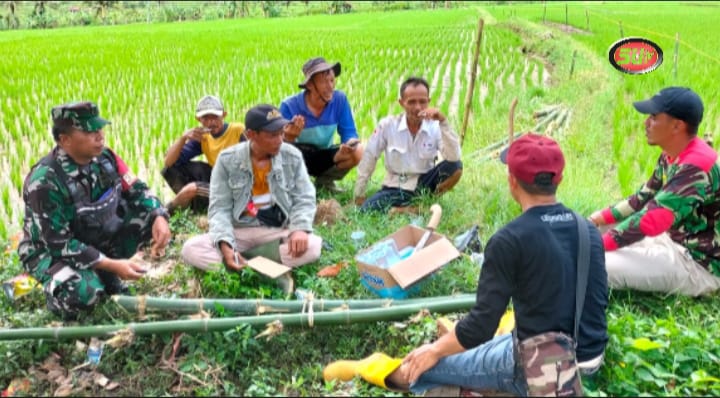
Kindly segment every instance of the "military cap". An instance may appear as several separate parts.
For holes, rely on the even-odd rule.
[[[85,101],[83,102],[74,102],[60,105],[53,107],[51,112],[54,125],[71,126],[87,132],[94,132],[99,130],[104,126],[111,122],[100,117],[97,105],[91,102]]]

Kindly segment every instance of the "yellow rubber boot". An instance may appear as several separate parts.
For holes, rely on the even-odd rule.
[[[337,380],[348,381],[356,376],[360,376],[365,380],[371,383],[387,389],[385,380],[393,371],[399,367],[402,359],[392,358],[382,353],[374,353],[366,358],[359,360],[341,360],[333,362],[327,365],[323,371],[323,377],[325,381]]]
[[[389,389],[386,384],[386,378],[401,365],[402,360],[398,358],[392,358],[382,353],[375,353],[363,360],[357,369],[358,374],[365,380],[370,383],[384,388]]]
[[[509,333],[512,331],[515,326],[514,310],[507,310],[503,315],[500,320],[498,328],[496,331],[495,336],[498,336]]]
[[[338,380],[345,382],[352,380],[357,374],[357,369],[361,361],[357,360],[341,360],[330,363],[323,369],[323,377],[325,381]]]

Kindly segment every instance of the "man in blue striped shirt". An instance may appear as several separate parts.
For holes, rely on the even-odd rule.
[[[287,98],[281,103],[280,108],[283,117],[290,120],[296,117],[297,122],[291,126],[285,134],[285,140],[294,144],[302,153],[309,175],[316,177],[315,183],[318,188],[322,187],[331,192],[336,193],[341,191],[335,186],[335,181],[341,180],[361,159],[363,150],[359,140],[352,112],[345,93],[335,89],[335,78],[340,75],[341,69],[340,63],[328,64],[323,57],[316,57],[306,62],[303,67],[304,80],[299,86],[303,91]],[[335,130],[340,134],[340,145],[334,143]]]

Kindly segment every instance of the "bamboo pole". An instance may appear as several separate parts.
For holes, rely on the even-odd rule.
[[[586,29],[589,33],[590,32],[589,17],[589,13],[586,7],[585,11],[586,19]]]
[[[383,308],[352,310],[330,312],[281,314],[209,319],[180,320],[139,323],[71,327],[25,328],[0,330],[0,341],[43,339],[54,340],[93,337],[108,337],[113,333],[126,328],[136,335],[166,334],[175,332],[194,333],[202,333],[227,330],[243,324],[254,326],[263,326],[279,320],[284,326],[336,325],[358,323],[399,320],[425,309],[431,312],[444,313],[466,310],[474,306],[476,301],[475,295],[465,295],[457,297],[449,297],[445,300]]]
[[[573,78],[572,77],[574,71],[577,53],[577,50],[574,50],[572,56],[571,65],[570,67],[569,78]]]
[[[568,9],[568,5],[569,4],[565,3],[565,25],[568,26],[569,26]]]
[[[543,25],[546,21],[547,5],[547,1],[544,2],[543,17]]]
[[[143,313],[148,311],[165,312],[171,312],[183,314],[193,314],[202,311],[215,310],[219,305],[226,312],[248,315],[259,315],[271,313],[294,313],[308,310],[312,306],[313,311],[334,311],[352,309],[386,308],[401,305],[413,305],[448,300],[447,296],[399,300],[385,299],[335,300],[314,299],[298,300],[232,299],[176,299],[141,296],[128,296],[114,295],[111,299],[127,311]],[[457,298],[463,298],[468,295],[451,296]]]
[[[508,143],[508,147],[512,144],[514,137],[514,118],[516,106],[518,102],[517,96],[516,99],[515,97],[511,103],[511,104],[509,112],[509,120]]]
[[[484,21],[481,17],[478,24],[478,28],[475,45],[471,72],[470,77],[470,82],[466,97],[462,126],[462,132],[460,138],[460,145],[462,147],[466,133],[470,114],[476,78],[480,47],[484,25]]]
[[[673,63],[673,77],[676,82],[677,79],[678,62],[679,56],[679,32],[676,32],[676,37],[674,50]]]

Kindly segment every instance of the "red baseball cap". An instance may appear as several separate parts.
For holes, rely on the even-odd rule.
[[[534,184],[536,176],[540,173],[553,173],[552,184],[557,185],[561,182],[565,162],[563,154],[557,142],[548,136],[531,133],[527,133],[513,142],[510,147],[501,153],[500,158],[503,163],[507,164],[510,174],[522,181],[529,184]]]

